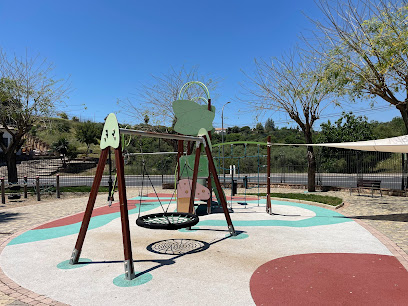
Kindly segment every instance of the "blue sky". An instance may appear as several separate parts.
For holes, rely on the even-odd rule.
[[[219,97],[212,102],[218,110],[214,123],[217,128],[221,126],[221,107],[228,101],[232,101],[224,109],[224,126],[243,125],[253,126],[256,122],[236,98],[242,92],[239,83],[247,81],[241,70],[250,72],[254,69],[253,58],[279,56],[294,46],[300,33],[312,28],[304,13],[313,18],[321,18],[321,14],[312,0],[264,1],[257,0],[249,1],[231,0],[205,1],[127,1],[123,0],[109,1],[104,0],[90,1],[21,0],[21,1],[0,1],[0,46],[8,53],[24,54],[26,49],[33,55],[39,54],[55,64],[55,75],[60,78],[70,77],[72,89],[67,110],[67,114],[102,122],[107,113],[120,111],[115,101],[132,96],[140,85],[151,81],[151,76],[164,74],[174,67],[199,65],[201,74],[211,74],[223,80],[218,91]],[[400,114],[383,103],[378,103],[379,110],[366,112],[367,105],[353,105],[360,115],[366,114],[370,120],[387,121]],[[271,113],[262,117],[263,124],[269,116],[280,126],[292,126],[285,114]],[[329,109],[324,115],[324,121],[337,119],[342,109]],[[122,112],[118,112],[119,122],[134,123]],[[87,109],[83,110],[82,104],[86,104]]]

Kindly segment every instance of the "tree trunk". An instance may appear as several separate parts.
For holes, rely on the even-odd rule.
[[[316,190],[315,186],[316,170],[316,161],[313,148],[312,146],[307,146],[307,150],[308,170],[308,191],[311,192],[315,192]]]
[[[407,108],[408,104],[406,103],[405,103],[398,107],[396,108],[400,111],[404,124],[405,124],[406,134],[408,134],[408,112]],[[405,166],[406,161],[404,159],[404,154],[402,154],[402,165],[403,173],[401,181],[401,190],[404,190],[406,187],[405,177],[404,172],[406,165]]]
[[[408,110],[407,108],[408,104],[406,103],[404,103],[400,105],[396,108],[400,111],[403,121],[405,125],[406,130],[406,134],[408,134]]]
[[[316,190],[315,177],[316,179],[316,161],[314,153],[314,150],[312,146],[307,146],[307,150],[308,170],[308,191],[311,192],[315,192]],[[305,139],[307,144],[311,144],[313,143],[312,139],[312,135],[311,128],[307,128],[304,132]]]
[[[16,162],[16,152],[15,154],[13,150],[8,150],[6,153],[7,168],[8,174],[8,182],[11,183],[17,183],[18,181],[17,169]]]

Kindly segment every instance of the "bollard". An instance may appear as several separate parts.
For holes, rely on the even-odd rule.
[[[243,181],[243,187],[246,189],[248,189],[248,176],[244,176]]]
[[[36,179],[36,189],[37,197],[37,201],[41,201],[40,194],[39,178],[39,176],[37,176]]]
[[[237,180],[233,180],[232,183],[232,194],[234,197],[237,193],[237,188],[238,184]]]
[[[2,177],[1,180],[1,200],[2,204],[5,204],[5,186],[4,177]]]
[[[27,189],[28,181],[27,176],[24,176],[24,188],[23,186],[24,192],[24,198],[27,199]]]
[[[57,174],[56,177],[56,192],[57,198],[60,198],[60,183],[59,174]]]

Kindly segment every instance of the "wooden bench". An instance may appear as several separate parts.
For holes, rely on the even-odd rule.
[[[357,187],[359,195],[360,195],[360,189],[363,188],[370,188],[371,190],[372,198],[373,196],[374,190],[379,190],[382,198],[381,181],[382,180],[372,180],[358,179],[357,182]]]

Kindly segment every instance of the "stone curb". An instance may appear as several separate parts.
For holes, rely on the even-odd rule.
[[[381,243],[385,245],[390,252],[397,258],[404,268],[408,271],[408,255],[396,244],[389,238],[385,235],[376,229],[372,226],[361,220],[350,218],[354,221],[367,230],[377,238]]]

